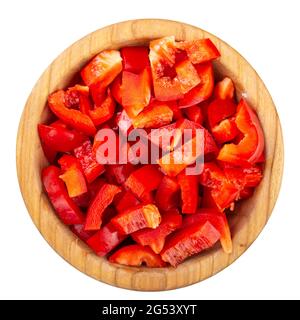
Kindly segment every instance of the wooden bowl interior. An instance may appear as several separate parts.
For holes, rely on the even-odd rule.
[[[197,28],[177,22],[162,20],[134,20],[110,26],[92,33],[75,43],[60,55],[48,68],[41,77],[34,88],[26,104],[19,127],[17,146],[17,164],[19,181],[24,200],[33,221],[49,244],[67,261],[81,271],[101,281],[124,288],[139,290],[163,290],[181,287],[200,281],[216,273],[229,265],[243,253],[257,237],[267,221],[274,205],[280,188],[283,164],[283,148],[280,124],[275,107],[269,94],[263,83],[254,70],[238,53],[221,40],[210,34]],[[243,94],[257,113],[262,123],[266,138],[266,161],[264,179],[250,199],[239,204],[237,209],[230,218],[233,241],[233,253],[227,256],[218,245],[211,249],[186,261],[176,269],[172,268],[161,269],[135,268],[111,264],[104,258],[98,257],[58,219],[42,189],[40,174],[42,168],[46,166],[47,162],[43,154],[36,129],[38,123],[47,123],[52,116],[46,106],[47,97],[49,93],[68,86],[78,80],[78,71],[96,54],[106,48],[118,49],[125,46],[148,44],[149,40],[173,34],[177,40],[186,40],[208,37],[214,42],[221,52],[222,57],[214,63],[217,78],[221,78],[226,75],[232,78],[236,87],[236,93],[238,100]]]

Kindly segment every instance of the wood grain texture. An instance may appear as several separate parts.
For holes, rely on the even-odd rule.
[[[257,237],[266,223],[272,211],[280,189],[283,167],[283,144],[280,123],[274,104],[264,84],[255,71],[243,57],[228,45],[213,35],[196,27],[177,22],[165,20],[134,20],[120,23],[95,31],[77,42],[67,49],[50,65],[37,82],[28,99],[20,122],[17,143],[17,168],[20,187],[28,210],[34,223],[49,244],[67,261],[79,270],[100,281],[119,287],[137,290],[166,290],[186,286],[203,280],[215,274],[229,265],[239,257],[251,244]],[[48,164],[42,151],[37,132],[37,124],[48,120],[49,114],[46,104],[48,94],[58,89],[66,87],[78,71],[83,67],[85,63],[101,50],[109,48],[118,48],[128,45],[148,44],[149,40],[173,34],[177,40],[188,40],[206,37],[211,38],[223,56],[214,64],[217,75],[227,75],[232,78],[236,86],[238,98],[245,93],[252,107],[256,110],[261,121],[266,138],[266,164],[263,181],[256,190],[253,197],[240,205],[230,221],[233,235],[233,252],[229,255],[225,254],[219,246],[188,260],[176,268],[155,269],[126,267],[109,263],[106,259],[97,256],[65,226],[59,221],[42,189],[40,175],[41,169]]]

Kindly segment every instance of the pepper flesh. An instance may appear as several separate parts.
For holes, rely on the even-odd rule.
[[[135,232],[131,235],[134,240],[138,243],[144,246],[149,246],[156,254],[160,253],[164,246],[166,237],[171,233],[180,227],[182,222],[182,217],[179,213],[177,209],[174,209],[166,212],[162,215],[162,220],[160,224],[156,229],[151,229],[147,228]]]
[[[87,212],[87,215],[85,223],[85,230],[99,230],[101,226],[103,214],[105,209],[111,204],[113,200],[115,195],[122,191],[121,190],[120,188],[114,185],[108,184],[104,184],[100,189],[98,193],[90,205]]]
[[[188,257],[193,255],[213,246],[220,238],[220,234],[216,228],[209,222],[203,223],[196,223],[179,230],[170,236],[165,245],[161,253],[162,260],[169,263],[174,267],[175,267]]]
[[[196,212],[198,205],[199,196],[198,195],[198,176],[192,175],[187,175],[183,173],[180,173],[177,177],[178,183],[180,187],[181,191],[182,207],[182,213],[187,214],[192,214]]]
[[[154,253],[150,248],[144,247],[140,245],[130,245],[120,249],[112,255],[108,260],[112,263],[116,263],[129,266],[134,266],[138,267],[144,264],[148,267],[155,268],[165,267],[166,265],[159,255]]]
[[[121,232],[125,234],[130,234],[138,230],[146,228],[156,228],[160,224],[161,220],[161,216],[156,206],[152,204],[145,205],[139,205],[128,209],[120,213],[112,219],[112,222],[117,229]]]
[[[179,186],[176,180],[177,179],[172,178],[168,176],[164,176],[161,181],[157,190],[156,195],[156,199],[155,197],[156,204],[160,210],[167,211],[177,206],[178,204],[178,197],[177,197],[179,189]]]
[[[65,185],[59,177],[61,172],[56,166],[51,165],[43,169],[42,174],[42,180],[44,187],[53,206],[57,214],[63,222],[64,224],[69,225],[82,224],[84,220],[84,217],[82,213],[69,196],[66,189]]]

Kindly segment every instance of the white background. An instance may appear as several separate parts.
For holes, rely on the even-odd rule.
[[[300,66],[300,54],[299,35],[300,25],[298,1],[246,1],[156,0],[62,1],[10,1],[0,1],[0,137],[1,141],[0,174],[0,298],[55,299],[182,299],[227,299],[300,298],[300,250],[299,246],[300,224],[300,178],[299,174],[300,88],[299,76]],[[207,30],[217,35],[239,51],[255,68],[266,84],[275,102],[281,119],[285,142],[285,169],[282,189],[271,219],[259,237],[247,252],[232,265],[217,275],[201,283],[183,289],[156,293],[142,293],[115,288],[98,282],[77,271],[56,254],[46,243],[31,221],[21,198],[17,181],[15,165],[15,143],[18,123],[25,101],[37,79],[50,62],[65,48],[88,33],[109,24],[135,18],[166,18],[186,22]]]

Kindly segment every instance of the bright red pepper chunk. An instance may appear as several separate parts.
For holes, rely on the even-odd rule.
[[[69,225],[82,224],[84,220],[84,217],[82,213],[69,196],[66,188],[63,182],[59,177],[61,173],[59,169],[52,165],[42,170],[42,180],[44,187],[53,206],[57,214],[63,222],[64,224]]]
[[[93,231],[85,231],[84,228],[84,224],[75,224],[77,225],[72,225],[70,228],[74,234],[75,233],[81,240],[86,241],[94,235],[96,233]]]
[[[121,194],[120,193],[120,197],[116,197],[115,202],[115,206],[117,210],[119,213],[125,211],[125,210],[138,205],[140,204],[140,201],[135,197],[133,193],[129,191],[126,191]]]
[[[164,246],[166,237],[181,226],[182,221],[182,217],[179,213],[177,209],[175,209],[165,212],[162,216],[162,220],[160,224],[156,229],[151,229],[147,228],[135,232],[131,235],[134,240],[138,243],[144,246],[149,246],[156,254],[160,253]]]
[[[204,117],[201,109],[200,106],[196,105],[184,109],[185,114],[189,120],[199,124],[202,125],[203,121],[204,121]]]
[[[238,136],[239,132],[235,123],[235,118],[229,118],[231,119],[227,119],[223,120],[217,125],[212,128],[212,133],[216,141],[220,144],[234,140],[237,136]]]
[[[161,181],[156,193],[156,197],[155,200],[157,205],[160,210],[167,211],[177,206],[179,202],[178,199],[179,184],[177,183],[176,179],[173,178],[165,175]]]
[[[192,214],[196,212],[198,205],[199,196],[198,195],[198,177],[193,175],[187,175],[183,173],[181,173],[177,176],[177,180],[181,190],[182,209],[182,213],[187,214]]]
[[[242,132],[244,136],[241,141],[237,144],[225,144],[220,151],[218,156],[218,160],[224,161],[238,166],[248,166],[252,164],[256,163],[263,153],[264,149],[264,136],[262,128],[256,114],[248,105],[243,98],[239,103],[237,110],[236,121],[235,120],[237,127],[241,133]]]
[[[113,200],[115,195],[122,191],[121,190],[120,188],[114,185],[108,184],[104,184],[100,189],[98,193],[90,205],[88,209],[87,214],[85,225],[85,230],[99,230],[101,226],[104,210],[111,204]]]
[[[120,249],[112,255],[109,259],[110,262],[125,265],[138,267],[144,264],[148,267],[156,268],[165,267],[166,265],[159,255],[154,253],[150,248],[144,247],[140,245],[130,245]]]
[[[233,82],[230,78],[226,77],[221,81],[219,82],[215,85],[214,93],[214,97],[217,99],[233,99],[234,97],[234,86]]]
[[[227,118],[232,117],[236,112],[236,106],[234,102],[232,100],[228,99],[214,99],[209,105],[207,111],[207,115],[208,121],[210,128],[214,128],[217,125],[223,120]]]
[[[92,146],[91,141],[87,140],[80,146],[75,149],[74,148],[74,153],[75,157],[79,160],[82,168],[84,172],[86,178],[89,183],[93,181],[105,171],[105,169],[103,165],[97,163],[94,153],[92,151]]]
[[[146,228],[156,228],[160,224],[161,220],[161,216],[156,206],[152,204],[145,205],[139,205],[134,207],[130,207],[130,208],[120,213],[112,219],[112,222],[117,229],[121,232],[125,234],[130,234],[138,230]]]
[[[123,65],[123,70],[138,74],[138,73],[142,72],[145,68],[150,66],[149,57],[149,51],[148,47],[140,46],[135,46],[131,47],[125,47],[120,49]]]
[[[152,191],[157,189],[163,177],[163,174],[159,171],[155,165],[146,165],[138,169],[132,173],[131,174],[128,178],[125,183],[125,187],[129,189],[138,197],[142,196],[144,193]]]
[[[127,113],[130,118],[134,118],[135,117],[142,112],[145,107],[149,105],[150,100],[151,96],[151,79],[150,70],[146,67],[140,74],[136,74],[128,71],[123,71],[122,78],[122,85],[121,89],[122,99],[122,104]]]
[[[220,57],[220,53],[216,47],[211,40],[207,38],[208,39],[201,39],[189,41],[183,41],[178,43],[178,47],[181,49],[186,51],[188,56],[190,60],[193,64],[198,64],[213,60],[219,57]]]
[[[67,187],[68,193],[70,197],[76,197],[85,193],[88,191],[83,171],[79,161],[73,156],[65,154],[57,161],[60,165],[63,172],[63,174],[59,176],[65,183]]]
[[[68,109],[65,105],[65,93],[62,89],[48,96],[48,103],[49,107],[54,114],[64,122],[71,127],[88,135],[93,135],[96,133],[96,129],[90,117],[80,111],[73,109]]]
[[[182,228],[184,228],[194,224],[202,223],[203,224],[208,221],[210,223],[211,223],[220,234],[220,241],[223,249],[225,253],[230,254],[232,251],[232,243],[230,229],[228,224],[227,219],[225,214],[213,209],[209,208],[198,209],[196,214],[190,215],[185,217],[182,224]]]
[[[127,236],[123,234],[120,233],[114,226],[111,222],[102,227],[99,231],[98,231],[91,237],[86,241],[87,243],[95,253],[99,256],[104,256],[110,252],[111,251],[124,240],[125,240]]]
[[[186,227],[174,233],[167,241],[164,248],[161,253],[161,256],[164,261],[169,263],[175,267],[187,258],[193,255],[211,247],[220,239],[220,234],[216,228],[208,221],[204,223],[196,223]]]

